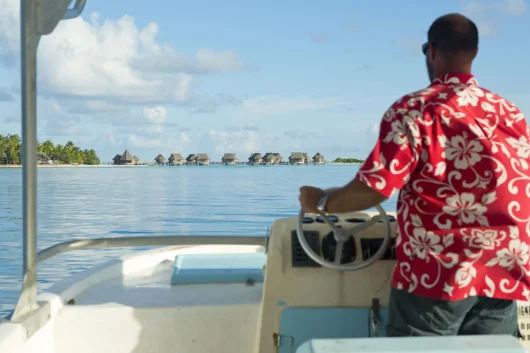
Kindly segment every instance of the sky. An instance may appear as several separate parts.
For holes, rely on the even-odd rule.
[[[530,6],[526,0],[451,0],[437,2],[422,0],[352,0],[317,1],[313,0],[269,1],[88,0],[81,18],[61,22],[52,34],[42,38],[38,49],[38,141],[50,139],[56,143],[71,141],[82,148],[94,148],[104,163],[126,149],[145,162],[152,161],[160,153],[168,157],[172,153],[208,153],[212,159],[219,160],[224,153],[235,153],[243,161],[253,152],[278,152],[286,158],[292,152],[321,153],[329,160],[339,157],[365,158],[376,142],[380,118],[398,97],[429,85],[421,48],[429,26],[439,16],[453,12],[465,14],[478,24],[480,36],[479,53],[473,70],[480,84],[517,104],[523,113],[530,114]],[[19,0],[0,0],[0,134],[20,133]]]

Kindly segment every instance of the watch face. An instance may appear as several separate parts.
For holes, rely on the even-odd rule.
[[[317,206],[317,210],[323,212],[325,211],[325,207],[327,199],[327,195],[325,195],[318,201]]]

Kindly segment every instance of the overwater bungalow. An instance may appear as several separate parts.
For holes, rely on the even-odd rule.
[[[172,153],[168,161],[170,166],[179,166],[184,164],[186,162],[180,153]]]
[[[283,157],[278,153],[273,153],[273,154],[276,158],[277,164],[281,164],[283,161]]]
[[[248,160],[248,164],[251,165],[258,165],[262,164],[263,160],[261,153],[252,153],[249,158]]]
[[[118,154],[111,160],[113,160],[113,164],[115,165],[119,165],[121,163],[119,163],[121,159],[121,155],[119,154]]]
[[[166,161],[165,157],[161,154],[160,154],[154,159],[156,163],[156,164],[161,165],[165,165]]]
[[[277,157],[274,153],[269,152],[264,155],[262,160],[262,164],[267,165],[275,165],[280,163],[280,162]]]
[[[309,160],[307,153],[297,152],[292,152],[289,158],[289,164],[294,165],[301,165],[308,164],[308,160]]]
[[[227,165],[233,165],[238,163],[238,159],[235,155],[235,153],[225,153],[223,157],[222,158],[222,164]]]
[[[138,164],[139,158],[135,156],[134,156],[126,149],[122,155],[116,155],[113,159],[113,163],[116,165],[134,165]]]
[[[120,165],[136,165],[138,162],[138,157],[134,156],[126,149],[122,155],[119,162]]]
[[[197,155],[195,154],[189,154],[185,161],[186,161],[187,166],[188,165],[195,165],[196,163]]]
[[[312,159],[314,164],[319,165],[325,164],[325,160],[324,156],[319,153],[317,153]]]
[[[207,165],[209,165],[210,161],[210,159],[206,153],[199,153],[197,156],[196,160],[196,164],[200,166]]]

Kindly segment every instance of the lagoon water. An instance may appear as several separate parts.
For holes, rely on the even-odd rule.
[[[290,166],[229,166],[212,165],[205,167],[108,167],[38,168],[38,246],[39,250],[57,243],[78,238],[162,235],[265,235],[268,228],[276,218],[296,215],[299,211],[298,188],[303,185],[311,185],[326,188],[344,185],[355,176],[358,165]],[[20,168],[0,169],[0,317],[14,309],[21,287],[22,261],[22,175]],[[38,288],[40,292],[60,279],[98,263],[140,249],[97,249],[72,252],[51,258],[38,266]],[[396,200],[395,196],[383,204],[386,210],[395,210]]]

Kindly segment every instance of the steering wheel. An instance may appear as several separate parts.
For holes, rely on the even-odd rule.
[[[359,270],[368,266],[381,259],[390,244],[391,236],[390,222],[384,209],[379,205],[374,207],[378,210],[379,214],[373,217],[369,220],[356,227],[348,229],[337,227],[329,218],[326,214],[320,214],[326,224],[330,226],[333,232],[337,244],[335,252],[334,262],[327,261],[322,257],[314,252],[308,244],[303,231],[303,222],[305,214],[301,209],[297,226],[297,236],[302,248],[311,259],[324,267],[344,271],[352,271]],[[380,221],[384,222],[384,236],[382,244],[376,253],[368,259],[361,262],[355,262],[352,264],[340,264],[344,244],[349,238],[348,232],[359,232],[364,230]],[[355,234],[353,236],[355,240]]]

